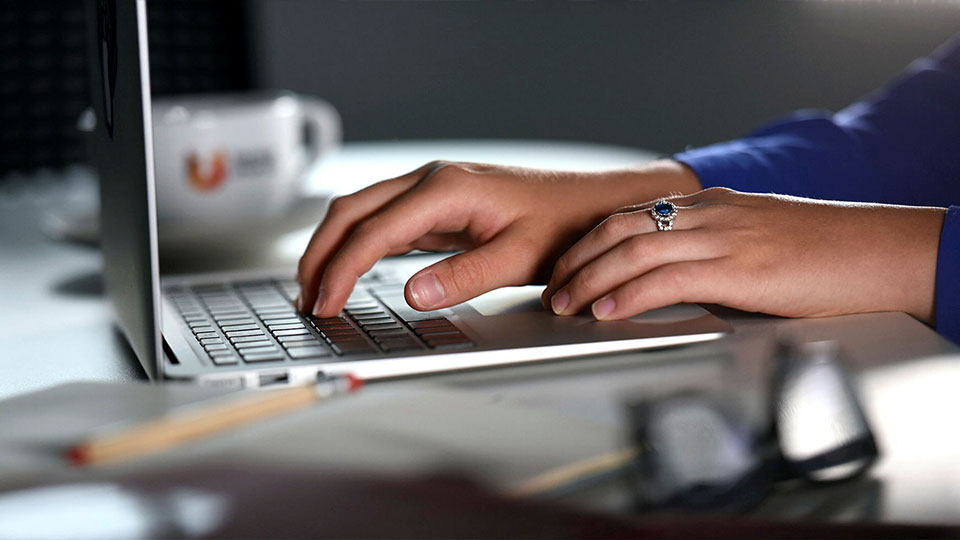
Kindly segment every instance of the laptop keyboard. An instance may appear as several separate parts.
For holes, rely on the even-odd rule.
[[[300,287],[292,280],[262,280],[190,287],[168,287],[164,292],[176,307],[197,341],[216,366],[231,366],[243,363],[298,361],[333,361],[342,357],[362,355],[380,357],[423,351],[468,349],[476,345],[450,321],[435,313],[415,311],[407,305],[399,286],[357,286],[339,317],[322,319],[297,314],[292,303]]]

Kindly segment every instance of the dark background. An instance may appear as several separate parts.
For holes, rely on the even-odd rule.
[[[304,0],[264,0],[253,4],[252,24],[259,38],[256,50],[257,83],[316,93],[335,103],[343,114],[348,139],[468,137],[576,139],[645,147],[665,152],[737,136],[769,118],[803,107],[839,108],[894,77],[913,58],[925,54],[960,29],[960,2],[718,0],[622,2],[321,2]]]
[[[581,140],[642,147],[665,153],[741,135],[762,122],[801,107],[839,108],[891,79],[913,58],[925,54],[960,29],[960,2],[912,1],[787,0],[599,2],[373,2],[294,0],[154,0],[149,4],[153,90],[159,95],[281,87],[326,97],[342,112],[347,140],[466,138],[524,138]],[[86,103],[82,0],[0,1],[0,176],[84,161],[84,148],[74,122]]]

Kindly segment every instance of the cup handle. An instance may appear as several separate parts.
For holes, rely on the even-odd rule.
[[[306,166],[310,165],[321,155],[339,145],[342,139],[342,127],[340,115],[331,104],[321,99],[301,95],[300,100],[304,117],[304,121],[313,124],[313,133],[312,144],[308,151]]]

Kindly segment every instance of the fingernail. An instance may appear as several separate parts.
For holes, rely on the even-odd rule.
[[[614,300],[610,297],[605,297],[596,301],[592,306],[592,313],[596,319],[601,320],[614,311],[616,304]]]
[[[317,298],[313,308],[312,313],[315,317],[319,317],[321,312],[325,306],[327,301],[325,291],[323,288],[319,289]]]
[[[570,303],[570,296],[568,292],[564,290],[557,293],[551,298],[551,306],[554,313],[561,316]]]
[[[415,303],[421,308],[429,308],[438,304],[444,300],[444,293],[441,284],[432,273],[427,273],[415,278],[411,284],[411,294]]]

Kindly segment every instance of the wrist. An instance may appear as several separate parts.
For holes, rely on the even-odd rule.
[[[899,261],[895,264],[901,268],[902,274],[895,284],[890,284],[903,290],[908,295],[903,300],[903,311],[928,324],[935,324],[936,276],[940,237],[945,217],[945,208],[919,208],[910,210],[909,222],[904,224],[905,235],[902,240]]]
[[[634,182],[641,185],[636,186],[635,190],[648,194],[652,191],[658,193],[657,197],[675,195],[688,195],[702,190],[702,186],[700,181],[693,169],[677,161],[670,159],[661,159],[644,164],[633,170],[635,177]]]
[[[641,204],[663,197],[678,195],[686,195],[701,191],[702,187],[698,177],[692,169],[681,163],[670,159],[662,159],[614,172],[613,175],[614,185],[610,191],[613,196],[611,212],[623,207]]]

